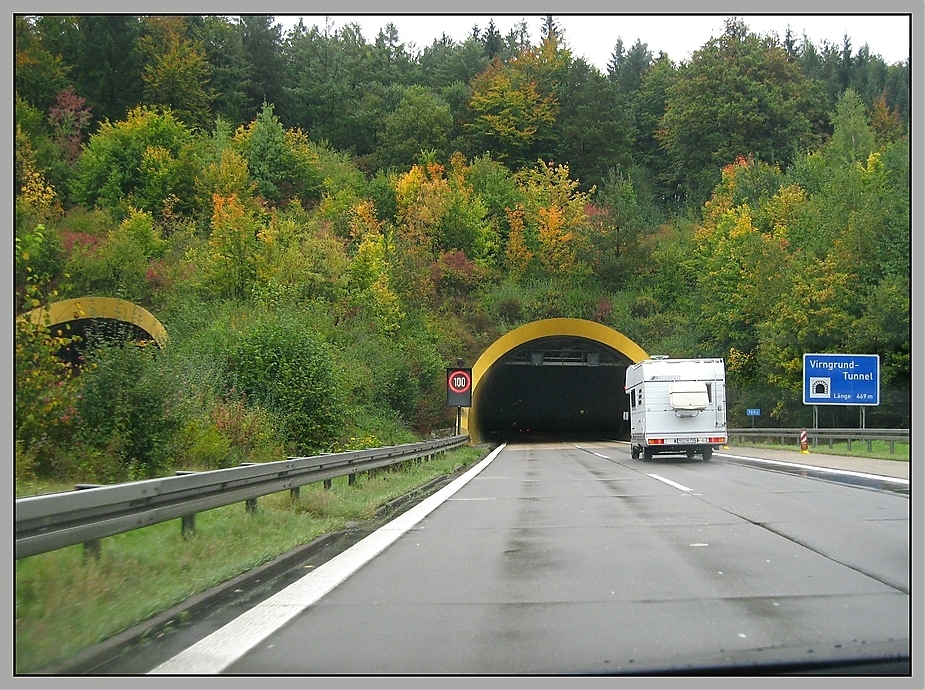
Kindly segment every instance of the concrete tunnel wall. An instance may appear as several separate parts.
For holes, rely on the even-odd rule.
[[[461,409],[461,432],[470,436],[471,444],[481,443],[479,407],[487,403],[480,400],[480,387],[488,378],[493,366],[507,354],[519,347],[532,341],[553,336],[570,336],[596,342],[608,347],[626,357],[630,362],[635,363],[648,358],[648,354],[638,345],[624,335],[613,329],[596,322],[581,319],[555,318],[528,323],[504,335],[489,346],[472,367],[472,407]],[[622,381],[620,387],[622,393]]]

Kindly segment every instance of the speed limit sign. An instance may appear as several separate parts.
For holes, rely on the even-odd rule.
[[[471,368],[457,368],[447,368],[447,404],[451,406],[462,407],[471,407],[472,385],[472,377]]]

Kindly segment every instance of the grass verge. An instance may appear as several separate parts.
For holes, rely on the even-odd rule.
[[[241,503],[197,514],[194,535],[183,538],[178,519],[103,539],[99,560],[84,557],[83,547],[79,545],[18,560],[15,564],[15,674],[32,674],[66,661],[75,655],[192,597],[324,535],[374,520],[379,509],[440,477],[452,475],[480,460],[488,451],[483,447],[464,447],[424,461],[408,461],[388,471],[380,470],[374,476],[358,475],[351,487],[346,477],[334,479],[329,490],[318,484],[303,487],[296,499],[288,491],[259,498],[256,512],[247,513]]]
[[[809,450],[815,454],[829,454],[853,457],[873,458],[908,462],[910,458],[910,444],[898,442],[894,443],[894,452],[890,453],[890,443],[886,441],[873,440],[869,451],[866,441],[853,441],[850,450],[846,441],[833,442],[831,448],[826,440],[814,447],[810,444]],[[799,450],[799,446],[791,444],[781,445],[781,444],[749,442],[743,439],[736,439],[734,445],[738,447],[748,447],[787,450]]]

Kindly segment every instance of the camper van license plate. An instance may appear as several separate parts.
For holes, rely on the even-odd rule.
[[[675,438],[673,442],[676,444],[703,443],[706,443],[708,439],[704,438]]]

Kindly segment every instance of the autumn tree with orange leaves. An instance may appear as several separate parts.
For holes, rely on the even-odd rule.
[[[238,200],[237,195],[223,196],[215,193],[213,200],[212,230],[209,238],[210,268],[210,276],[219,294],[234,298],[240,298],[247,294],[256,277],[256,264],[259,245],[258,240],[259,225],[253,214],[248,212]]]

